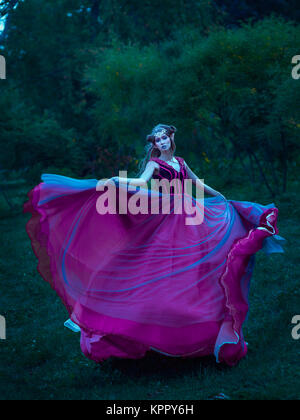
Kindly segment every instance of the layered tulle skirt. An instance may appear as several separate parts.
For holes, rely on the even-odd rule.
[[[279,242],[285,239],[278,235],[277,224],[278,210],[273,203],[266,205],[244,201],[224,200],[219,197],[211,197],[201,201],[190,196],[190,203],[195,206],[202,217],[201,223],[187,223],[187,213],[177,211],[178,202],[171,195],[169,212],[148,212],[126,211],[124,204],[134,203],[130,210],[135,209],[138,201],[145,204],[161,203],[166,195],[141,188],[131,191],[124,185],[117,184],[115,188],[115,212],[103,210],[108,197],[102,182],[95,179],[81,180],[53,174],[43,174],[41,183],[28,193],[28,200],[24,205],[24,212],[32,213],[26,227],[38,263],[38,271],[57,293],[68,311],[70,318],[81,330],[81,349],[88,358],[100,362],[112,356],[123,358],[141,358],[149,351],[157,351],[172,357],[198,357],[214,354],[217,361],[233,365],[247,354],[247,346],[243,334],[243,325],[247,317],[249,288],[255,262],[255,253],[261,249],[267,254],[274,252],[284,252]]]

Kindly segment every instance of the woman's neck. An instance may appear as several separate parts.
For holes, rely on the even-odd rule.
[[[167,161],[168,161],[172,160],[173,156],[173,153],[168,151],[164,152],[165,151],[161,152],[161,154],[159,158],[162,160]]]

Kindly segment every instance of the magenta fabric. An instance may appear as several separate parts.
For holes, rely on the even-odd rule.
[[[149,351],[157,351],[172,357],[196,357],[214,354],[217,361],[233,366],[247,354],[247,348],[242,329],[248,313],[248,294],[257,251],[268,248],[270,252],[283,252],[282,247],[269,244],[271,236],[279,239],[277,225],[278,210],[273,203],[265,206],[257,203],[229,200],[225,201],[219,197],[205,198],[202,208],[204,220],[200,225],[186,225],[186,214],[176,214],[174,198],[177,192],[173,190],[171,194],[171,211],[167,214],[99,214],[97,204],[105,193],[96,189],[103,182],[95,179],[83,180],[52,174],[43,174],[41,183],[28,193],[28,200],[24,205],[24,212],[32,215],[25,226],[38,262],[38,271],[59,295],[71,318],[81,329],[81,349],[86,356],[96,362],[100,362],[110,357],[141,358]],[[181,184],[187,177],[183,159],[177,156],[180,166],[180,172],[159,159],[154,159],[160,166],[159,175],[154,178],[177,179]],[[116,183],[116,191],[126,193],[128,202],[138,192],[141,198],[150,201],[152,193],[160,203],[167,192],[152,192],[138,188],[134,191],[127,190],[127,186]],[[191,201],[198,206],[201,202],[191,197]],[[117,206],[120,210],[120,200],[117,195]]]

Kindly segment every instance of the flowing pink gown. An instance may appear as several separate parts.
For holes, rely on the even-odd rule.
[[[95,179],[81,180],[53,174],[42,174],[42,182],[28,193],[29,200],[24,204],[24,211],[32,214],[26,226],[33,250],[38,260],[38,271],[57,293],[68,311],[70,319],[81,328],[81,349],[86,356],[98,363],[112,356],[132,359],[141,358],[149,351],[156,351],[171,357],[199,357],[214,354],[217,361],[233,366],[247,354],[247,344],[244,339],[242,328],[247,317],[249,288],[255,262],[255,253],[261,249],[267,254],[284,251],[278,241],[286,240],[278,235],[277,222],[278,210],[274,204],[265,205],[244,201],[225,200],[220,197],[204,198],[202,209],[203,220],[201,224],[186,224],[186,213],[178,214],[175,210],[176,185],[171,191],[153,191],[139,188],[132,190],[117,182],[115,188],[118,212],[99,213],[99,203],[103,204],[107,188],[97,188],[105,183]],[[127,194],[125,201],[129,203],[139,194],[140,199],[149,204],[152,196],[160,203],[166,195],[170,197],[170,211],[166,214],[149,212],[145,214],[120,211],[124,206],[124,195],[119,197],[120,192]],[[176,157],[180,165],[180,172],[158,158],[153,158],[160,166],[159,174],[153,177],[158,179],[177,180],[179,187],[188,178],[183,159]],[[190,195],[192,201],[198,206],[201,201]]]

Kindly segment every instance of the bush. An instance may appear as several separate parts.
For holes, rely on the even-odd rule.
[[[264,21],[243,24],[241,28],[229,30],[220,27],[205,38],[194,29],[181,28],[173,34],[173,39],[161,44],[159,48],[153,45],[143,48],[136,45],[125,45],[115,38],[111,48],[104,52],[99,50],[99,60],[86,71],[87,91],[95,99],[91,116],[96,123],[103,146],[113,142],[119,147],[125,143],[134,146],[135,156],[142,156],[146,136],[155,124],[162,122],[176,125],[179,129],[176,138],[180,153],[188,158],[193,166],[200,166],[201,170],[223,173],[235,164],[235,169],[243,172],[245,180],[259,186],[264,185],[273,196],[280,180],[282,190],[286,188],[287,169],[295,158],[297,150],[297,140],[300,120],[298,102],[299,89],[295,95],[296,81],[291,78],[291,58],[297,53],[295,40],[299,37],[299,26],[272,16]]]

